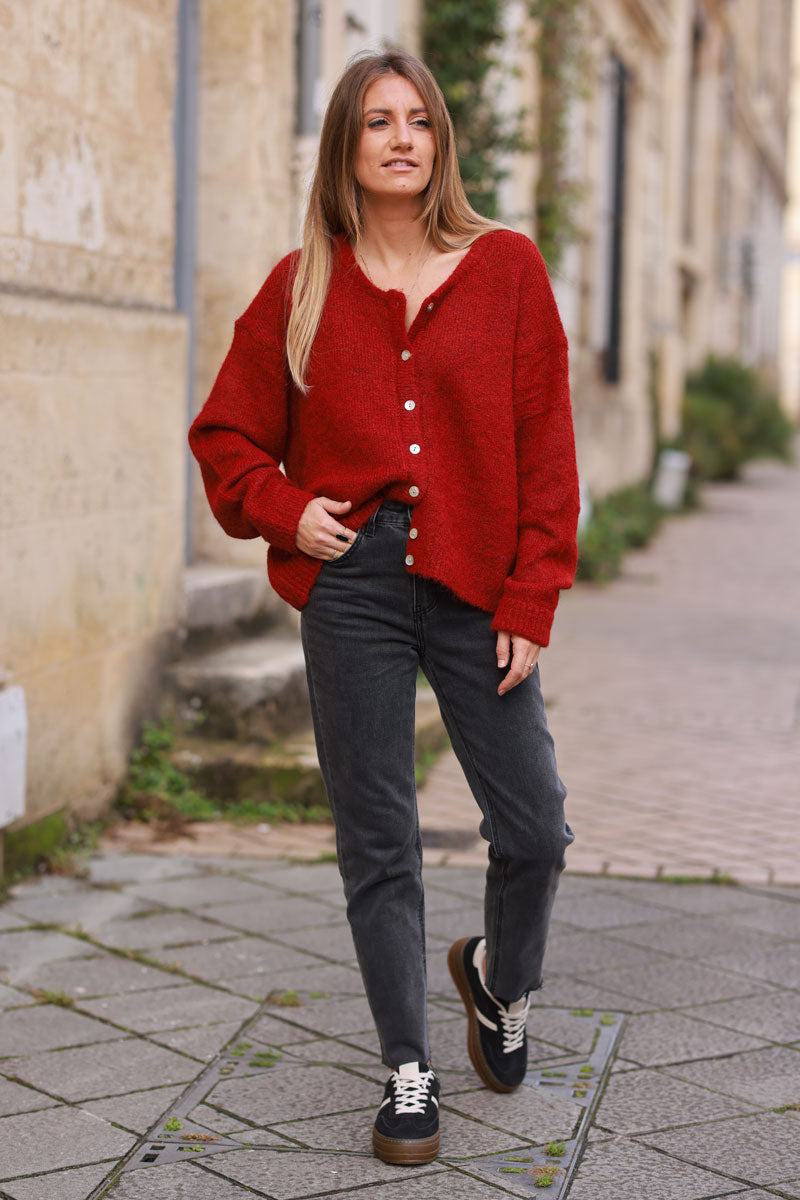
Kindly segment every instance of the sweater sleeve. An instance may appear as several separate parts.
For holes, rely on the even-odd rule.
[[[543,260],[537,248],[529,242],[519,307],[514,369],[514,408],[519,521],[517,554],[512,574],[506,580],[491,628],[516,633],[542,646],[547,646],[560,591],[573,585],[577,561],[576,529],[579,510],[579,492],[569,388],[568,347]]]
[[[260,536],[282,550],[297,551],[295,539],[299,519],[314,494],[292,484],[281,469],[289,423],[289,378],[285,358],[285,275],[284,260],[275,268],[245,314],[235,322],[233,340],[205,404],[188,431],[189,445],[199,464],[209,504],[219,524],[230,536],[245,539]]]

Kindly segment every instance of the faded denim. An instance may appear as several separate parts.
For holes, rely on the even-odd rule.
[[[488,985],[493,994],[508,1001],[540,987],[549,921],[566,849],[575,838],[564,816],[565,788],[558,775],[552,739],[547,727],[538,669],[501,698],[495,689],[508,670],[497,667],[492,615],[461,601],[442,585],[407,571],[404,561],[412,507],[388,500],[364,523],[345,555],[324,563],[301,615],[301,631],[319,760],[336,827],[338,859],[356,951],[386,1065],[430,1059],[426,1011],[424,902],[414,766],[415,685],[421,667],[435,693],[454,748],[482,814],[480,833],[490,843],[485,895]],[[466,927],[463,936],[480,932]]]

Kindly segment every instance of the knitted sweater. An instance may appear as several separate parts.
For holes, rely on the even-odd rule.
[[[209,503],[224,531],[237,538],[263,537],[269,544],[267,563],[270,582],[284,601],[301,610],[324,563],[296,547],[296,529],[307,503],[317,495],[353,503],[340,523],[356,531],[385,499],[401,500],[414,508],[405,562],[407,571],[438,581],[469,604],[494,614],[492,629],[509,631],[547,646],[560,589],[571,586],[575,573],[578,490],[569,392],[567,344],[542,257],[527,236],[496,229],[479,237],[446,280],[424,300],[410,330],[404,329],[405,297],[401,290],[379,290],[360,269],[345,235],[336,236],[332,277],[307,376],[307,396],[291,382],[285,358],[285,330],[296,251],[280,260],[235,326],[232,344],[205,404],[189,431],[190,446],[200,465]]]

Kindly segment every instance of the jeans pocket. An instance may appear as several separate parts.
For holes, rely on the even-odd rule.
[[[352,557],[362,543],[365,532],[365,526],[362,525],[356,533],[355,538],[343,552],[335,558],[323,560],[323,565],[334,567],[339,565]]]

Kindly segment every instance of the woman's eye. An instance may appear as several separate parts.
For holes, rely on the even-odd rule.
[[[387,123],[385,118],[378,118],[371,120],[368,124],[368,128],[376,128]]]
[[[420,118],[415,120],[414,124],[417,124],[424,128],[430,128],[430,121],[426,118]]]

